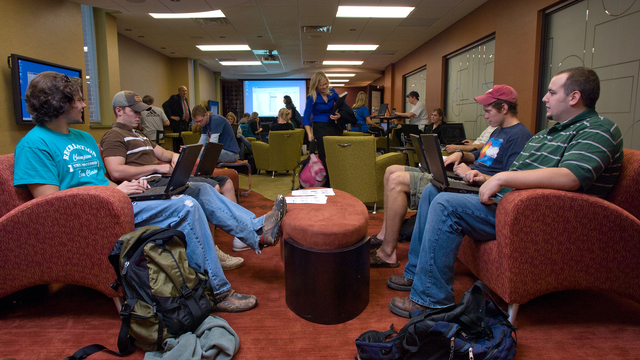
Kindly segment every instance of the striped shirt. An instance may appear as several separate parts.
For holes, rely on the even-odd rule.
[[[158,161],[153,150],[156,144],[149,141],[149,139],[141,132],[134,130],[130,127],[122,123],[116,122],[112,124],[112,129],[106,132],[102,138],[100,144],[102,151],[102,158],[116,156],[125,158],[125,165],[135,166],[156,165]]]
[[[621,132],[617,125],[609,119],[599,116],[595,110],[590,109],[563,123],[559,123],[534,135],[525,146],[520,154],[511,165],[510,171],[518,171],[557,167],[568,168],[577,178],[582,186],[578,191],[604,198],[608,196],[619,175],[623,158],[623,141]],[[513,189],[503,188],[499,193],[503,195]]]

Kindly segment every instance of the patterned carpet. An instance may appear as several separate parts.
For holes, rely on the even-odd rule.
[[[254,294],[258,299],[258,307],[248,312],[233,314],[219,313],[240,336],[241,346],[236,359],[353,359],[356,354],[354,341],[363,332],[371,329],[386,330],[393,323],[398,330],[407,320],[396,316],[388,310],[388,304],[392,297],[407,294],[387,289],[386,281],[391,275],[402,274],[407,259],[408,243],[400,243],[398,254],[402,266],[395,269],[371,269],[370,301],[368,307],[356,318],[346,323],[335,325],[321,325],[308,322],[293,314],[285,304],[284,267],[278,247],[264,249],[260,256],[250,251],[239,253],[231,252],[232,237],[217,229],[214,236],[218,245],[227,253],[245,257],[245,266],[225,273],[234,289],[241,293]],[[518,343],[516,359],[640,359],[640,304],[608,294],[585,291],[564,291],[539,297],[521,306],[518,318]],[[61,286],[54,292],[47,292],[47,288],[33,288],[21,296],[1,299],[0,308],[0,356],[18,359],[62,359],[84,345],[99,343],[115,349],[120,322],[111,299],[90,289],[74,286]],[[268,211],[274,202],[253,191],[249,196],[240,198],[240,203],[260,216]],[[476,280],[464,266],[457,264],[454,289],[458,299]],[[376,233],[381,227],[383,212],[370,216],[369,235]],[[114,359],[108,354],[95,354],[90,359]],[[129,359],[143,359],[144,353],[139,350]]]

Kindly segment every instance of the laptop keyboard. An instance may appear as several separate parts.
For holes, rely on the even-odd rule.
[[[448,178],[449,183],[451,184],[455,184],[457,188],[469,190],[477,192],[478,190],[479,192],[479,187],[470,185],[466,182],[462,180],[458,180],[450,178]]]

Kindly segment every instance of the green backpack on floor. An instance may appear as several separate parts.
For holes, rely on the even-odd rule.
[[[146,351],[163,350],[163,342],[168,338],[176,338],[184,333],[195,331],[214,309],[213,295],[208,285],[208,277],[190,267],[187,260],[185,235],[181,231],[153,226],[147,226],[124,235],[117,241],[108,257],[118,277],[112,286],[116,291],[121,285],[124,289],[124,303],[120,312],[122,324],[118,340],[119,353],[96,344],[79,349],[70,359],[81,359],[93,353],[103,350],[121,356],[134,352],[136,345]]]

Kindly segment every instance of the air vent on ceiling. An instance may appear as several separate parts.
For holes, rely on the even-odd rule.
[[[331,31],[331,26],[302,26],[301,28],[303,33],[315,33],[319,32],[326,33],[330,33]]]
[[[303,65],[319,65],[322,63],[319,61],[303,61]]]
[[[230,22],[225,18],[194,18],[196,19],[192,19],[198,24],[204,26],[225,26],[230,24]]]

